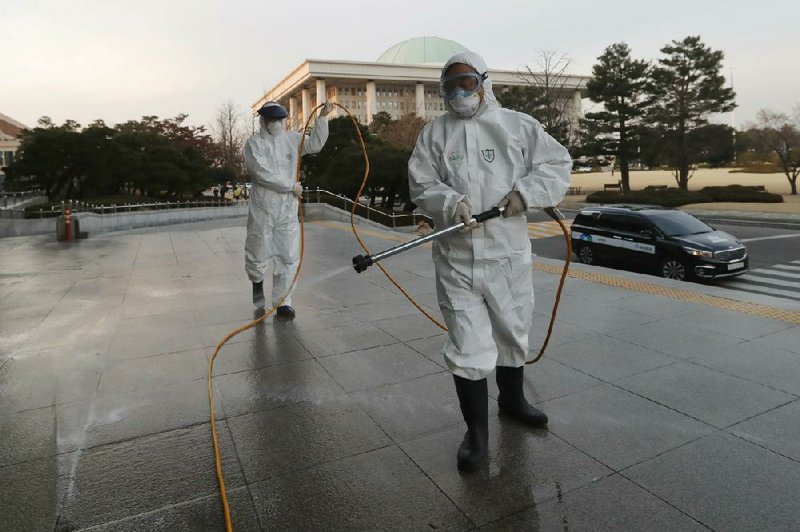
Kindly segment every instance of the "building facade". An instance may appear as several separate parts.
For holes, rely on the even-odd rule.
[[[28,128],[23,124],[1,113],[0,114],[0,190],[5,180],[4,168],[9,165],[14,161],[15,154],[20,144],[20,139],[22,132]]]
[[[396,118],[412,113],[424,119],[430,119],[445,113],[444,101],[439,94],[439,81],[442,65],[454,54],[468,50],[456,42],[434,37],[421,37],[398,43],[387,50],[374,62],[340,61],[307,59],[250,106],[254,114],[266,101],[278,101],[289,111],[288,125],[294,129],[301,129],[314,108],[328,100],[344,106],[362,123],[370,124],[377,113],[385,112]],[[568,99],[570,112],[576,119],[582,115],[581,99],[586,90],[587,76],[570,76],[566,80],[563,98]],[[518,71],[489,69],[489,75],[496,95],[506,87],[523,86],[529,83]],[[336,106],[331,117],[341,116],[346,113]]]

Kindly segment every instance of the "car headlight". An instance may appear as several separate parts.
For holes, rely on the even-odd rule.
[[[707,258],[713,258],[713,252],[705,250],[703,250],[687,247],[683,247],[684,251],[686,251],[689,255]]]

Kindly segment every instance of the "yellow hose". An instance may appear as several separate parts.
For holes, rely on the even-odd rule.
[[[213,387],[213,369],[214,361],[222,347],[232,338],[240,333],[252,328],[262,322],[276,311],[294,287],[299,277],[304,257],[304,220],[302,202],[300,202],[298,208],[300,227],[300,257],[297,269],[290,286],[279,302],[258,318],[229,332],[216,347],[209,360],[208,371],[208,383],[210,419],[215,460],[216,474],[220,491],[220,497],[223,509],[226,531],[232,532],[230,510],[222,467],[216,424]],[[330,102],[346,112],[353,124],[364,156],[365,164],[364,175],[351,210],[351,225],[352,231],[361,248],[369,255],[370,251],[358,234],[355,224],[355,212],[369,176],[369,160],[366,148],[358,123],[347,108],[337,103]],[[540,360],[547,346],[554,326],[558,306],[571,259],[571,241],[569,232],[562,220],[557,220],[565,236],[568,249],[567,259],[561,277],[555,300],[547,335],[541,350],[535,359],[525,363],[530,364]],[[376,264],[387,278],[406,298],[413,305],[432,322],[444,331],[448,331],[447,327],[434,318],[407,293],[382,265]],[[304,133],[299,144],[296,172],[299,181],[302,164],[302,155],[305,139]],[[302,131],[307,129],[311,119],[322,105],[318,105],[311,112]]]

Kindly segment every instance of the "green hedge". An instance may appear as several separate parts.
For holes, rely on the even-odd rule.
[[[752,186],[730,185],[706,187],[697,191],[682,191],[675,187],[659,190],[642,190],[625,193],[618,191],[600,191],[587,195],[586,202],[600,204],[619,203],[650,204],[668,207],[675,207],[695,203],[734,202],[782,203],[784,198],[780,195],[761,191]]]

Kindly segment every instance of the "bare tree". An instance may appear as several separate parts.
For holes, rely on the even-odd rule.
[[[793,119],[784,114],[767,109],[761,109],[757,115],[757,122],[751,131],[755,134],[756,141],[760,148],[766,151],[773,152],[777,157],[777,161],[789,181],[792,195],[797,195],[797,180],[800,175],[800,106],[796,106]]]
[[[535,63],[525,65],[525,70],[518,75],[527,85],[519,96],[527,99],[527,109],[522,111],[529,113],[541,122],[547,132],[557,140],[568,147],[573,145],[576,137],[579,117],[572,108],[573,93],[580,88],[580,82],[568,73],[574,62],[567,55],[548,50],[537,50]],[[514,110],[515,105],[506,105]]]
[[[377,135],[382,140],[394,148],[410,154],[413,150],[419,133],[426,124],[425,120],[412,113],[403,116],[386,124]]]
[[[242,175],[244,168],[241,154],[241,150],[247,136],[246,129],[243,123],[243,114],[240,108],[229,99],[218,108],[212,127],[214,138],[220,147],[220,159],[218,163],[220,167],[227,167],[235,171],[236,175]]]

